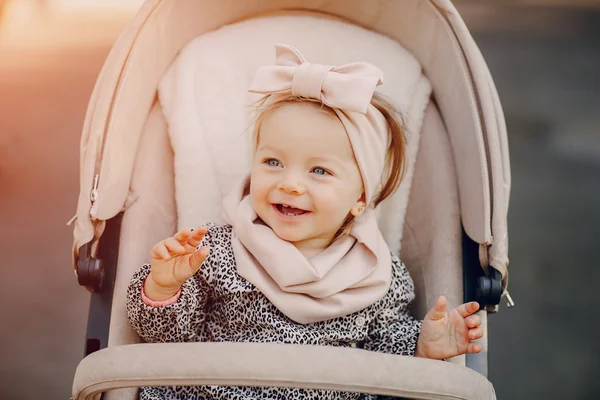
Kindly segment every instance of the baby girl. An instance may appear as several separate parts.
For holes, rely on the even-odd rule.
[[[182,230],[156,244],[151,251],[151,263],[143,266],[135,273],[128,290],[127,313],[134,328],[146,342],[267,342],[362,348],[366,350],[441,360],[461,354],[480,352],[480,345],[470,342],[483,336],[477,303],[470,302],[448,311],[446,298],[441,296],[422,322],[413,318],[407,307],[414,297],[413,281],[404,265],[389,249],[377,225],[375,207],[396,191],[404,171],[404,135],[397,111],[374,90],[382,81],[382,71],[365,62],[336,66],[309,64],[293,47],[277,45],[276,65],[258,69],[249,91],[265,95],[253,131],[253,153],[251,171],[224,200],[224,214],[228,223],[225,227],[214,224]],[[376,397],[367,394],[281,388],[201,386],[141,388],[142,399],[310,399],[368,399]]]

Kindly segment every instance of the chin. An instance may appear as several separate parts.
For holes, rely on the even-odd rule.
[[[276,235],[281,239],[290,242],[297,242],[305,239],[307,235],[305,235],[297,229],[279,229],[271,227]]]

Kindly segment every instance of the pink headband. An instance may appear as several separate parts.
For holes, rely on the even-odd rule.
[[[383,74],[381,70],[370,64],[363,62],[352,63],[340,66],[330,66],[308,63],[296,48],[286,45],[276,44],[276,65],[259,68],[249,89],[250,92],[270,95],[268,102],[275,102],[288,95],[319,100],[334,110],[347,132],[362,177],[367,203],[371,204],[374,196],[380,188],[387,150],[389,146],[388,124],[383,115],[371,104],[375,88],[383,82]]]

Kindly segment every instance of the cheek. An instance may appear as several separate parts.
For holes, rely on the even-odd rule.
[[[250,193],[253,203],[257,201],[263,201],[267,195],[269,191],[270,186],[268,176],[263,172],[258,169],[252,171],[251,176]]]
[[[345,215],[347,210],[345,210],[348,202],[348,197],[342,189],[337,187],[320,187],[319,190],[313,190],[313,200],[318,209],[322,212],[322,215],[326,215],[330,218],[338,219],[340,215]]]
[[[345,218],[360,197],[362,192],[362,184],[352,184],[352,187],[346,183],[339,183],[341,184],[329,186],[322,186],[313,191],[315,202],[320,205],[320,210],[330,214],[332,218],[338,219],[341,218]]]

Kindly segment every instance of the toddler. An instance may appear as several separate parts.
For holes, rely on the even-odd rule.
[[[253,132],[253,156],[250,174],[224,199],[224,212],[228,225],[212,225],[182,230],[152,247],[150,264],[142,266],[133,277],[127,293],[127,313],[132,326],[146,342],[267,342],[350,347],[395,354],[440,359],[480,351],[480,345],[470,342],[483,336],[477,304],[471,301],[447,312],[445,298],[441,296],[422,322],[414,319],[407,309],[414,296],[413,282],[402,262],[392,255],[377,225],[374,208],[398,188],[404,169],[404,135],[396,111],[374,91],[382,81],[382,71],[368,63],[354,63],[336,67],[308,63],[294,47],[277,45],[275,66],[259,68],[249,91],[265,95]],[[366,394],[284,388],[202,386],[141,388],[141,399],[370,399],[376,397]]]

